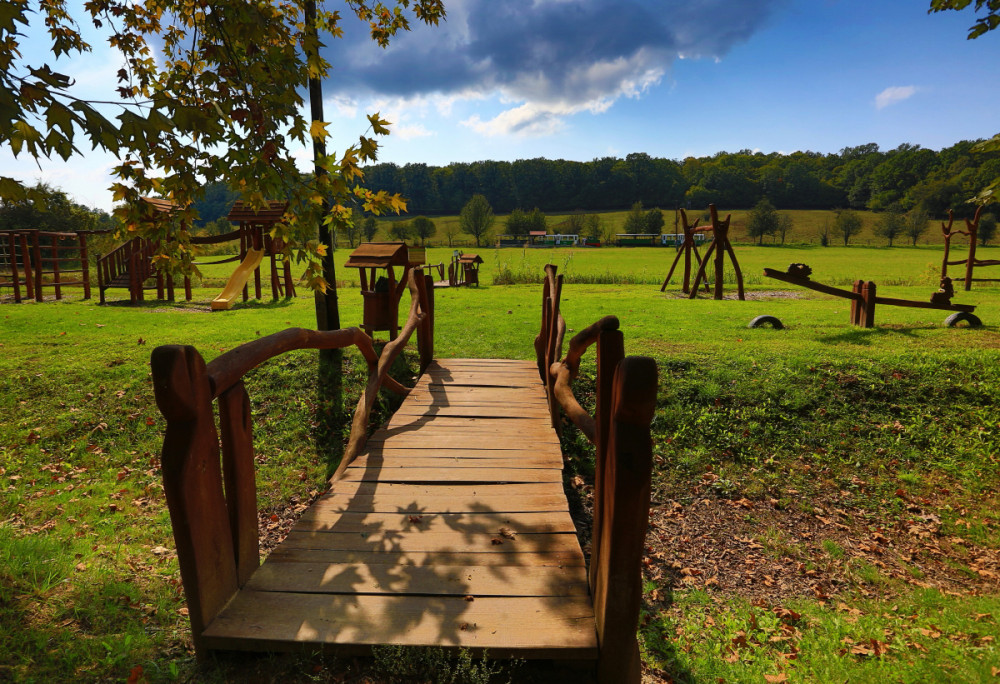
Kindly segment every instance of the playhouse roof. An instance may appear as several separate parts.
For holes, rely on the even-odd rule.
[[[483,259],[477,254],[462,254],[459,259],[459,263],[483,263]]]
[[[179,205],[167,199],[147,197],[142,197],[141,200],[146,203],[147,206],[156,212],[165,213],[170,213],[178,209]]]
[[[363,243],[351,253],[345,267],[355,268],[378,267],[386,267],[395,265],[406,266],[409,262],[408,250],[405,243],[399,242],[391,242],[389,243]]]
[[[238,200],[233,206],[227,217],[230,222],[239,223],[243,222],[257,224],[271,224],[279,222],[285,214],[288,206],[288,202],[278,201],[268,201],[268,207],[254,211],[248,204]]]

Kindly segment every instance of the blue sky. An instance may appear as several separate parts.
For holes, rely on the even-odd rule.
[[[366,129],[365,113],[377,111],[394,123],[392,135],[383,141],[380,160],[401,164],[543,157],[582,160],[640,152],[676,159],[738,150],[835,152],[843,147],[873,142],[888,150],[904,142],[939,149],[963,139],[984,138],[1000,132],[1000,30],[970,42],[964,38],[975,17],[971,11],[927,14],[928,1],[898,0],[689,0],[685,2],[638,0],[445,0],[449,19],[438,27],[416,26],[385,51],[370,44],[361,25],[346,16],[344,38],[331,44],[326,53],[335,70],[326,86],[326,116],[334,133],[333,149],[342,149]],[[0,149],[0,173],[30,180],[41,178],[68,191],[79,202],[107,209],[111,206],[107,171],[115,160],[100,153],[68,163],[43,161],[41,169]],[[80,80],[81,92],[108,97],[117,65],[112,53],[100,49],[66,68]]]

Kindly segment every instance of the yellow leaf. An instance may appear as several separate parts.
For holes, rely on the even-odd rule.
[[[320,138],[325,139],[328,135],[326,128],[328,123],[320,121],[313,121],[310,127],[310,134],[312,138]]]

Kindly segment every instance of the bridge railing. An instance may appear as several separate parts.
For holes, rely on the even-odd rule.
[[[553,264],[545,266],[541,331],[534,343],[539,371],[546,388],[551,419],[557,431],[561,429],[560,409],[595,446],[595,466],[592,539],[589,580],[595,611],[599,645],[598,680],[602,682],[640,682],[640,663],[636,635],[642,592],[641,566],[649,509],[652,463],[651,423],[655,409],[658,367],[650,357],[624,356],[624,342],[617,317],[606,316],[575,335],[570,341],[568,353],[560,359],[567,326],[560,312],[562,278]],[[578,376],[580,360],[588,348],[596,344],[596,416],[586,413],[572,392],[572,381]]]
[[[164,486],[197,652],[204,654],[200,644],[202,631],[259,566],[258,519],[250,402],[243,380],[246,373],[271,358],[295,349],[337,349],[356,346],[368,364],[368,382],[355,411],[347,447],[333,479],[339,478],[365,445],[371,410],[381,387],[405,396],[410,391],[386,373],[416,330],[422,371],[433,359],[433,281],[419,269],[413,270],[409,281],[412,303],[407,322],[397,338],[386,345],[379,356],[368,336],[358,328],[322,332],[292,328],[241,345],[207,364],[193,346],[169,345],[154,349],[151,360],[156,402],[167,423],[161,458]],[[218,401],[218,432],[213,404]]]

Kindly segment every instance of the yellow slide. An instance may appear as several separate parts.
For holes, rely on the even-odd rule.
[[[244,259],[231,276],[221,294],[211,302],[211,310],[225,310],[230,308],[235,300],[240,294],[251,274],[258,268],[265,251],[251,248]]]

